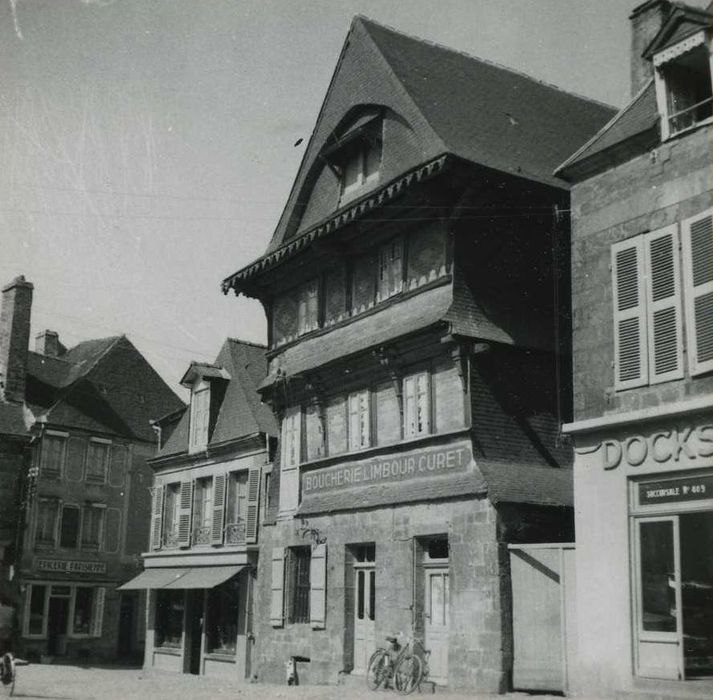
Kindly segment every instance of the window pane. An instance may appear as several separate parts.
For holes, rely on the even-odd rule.
[[[365,573],[362,569],[357,572],[357,619],[362,620],[364,619],[365,586]]]
[[[379,248],[379,292],[381,299],[386,298],[401,291],[402,287],[402,240],[398,238]]]
[[[73,632],[76,634],[90,634],[91,617],[93,598],[93,589],[88,587],[77,587],[75,595],[75,604],[73,626]]]
[[[299,287],[297,292],[298,296],[298,333],[305,333],[318,327],[318,285],[317,280],[313,280]]]
[[[211,531],[213,502],[213,477],[205,477],[195,481],[193,523],[193,544],[209,544]]]
[[[310,571],[311,551],[309,547],[297,547],[290,550],[290,575],[289,579],[291,586],[289,601],[290,605],[288,620],[293,623],[310,622]]]
[[[206,650],[210,653],[234,654],[236,649],[237,631],[238,633],[239,590],[238,581],[234,578],[209,591],[208,598],[206,639]]]
[[[368,390],[350,394],[348,403],[349,407],[349,444],[350,450],[357,450],[369,446],[370,442],[370,425],[369,394]]]
[[[31,585],[30,612],[30,616],[28,630],[30,635],[37,635],[42,634],[43,630],[44,607],[46,591],[46,586],[42,585]]]
[[[675,632],[677,627],[676,620],[674,548],[673,533],[673,523],[669,521],[640,523],[642,623],[644,631],[654,631]]]
[[[88,481],[101,482],[105,482],[106,471],[109,452],[109,444],[90,441],[88,447],[86,473],[86,477]]]
[[[98,548],[100,540],[101,527],[101,523],[103,516],[103,509],[89,506],[84,509],[83,518],[81,543],[83,547],[92,548]]]
[[[43,544],[50,544],[54,545],[55,541],[56,522],[58,514],[58,501],[53,499],[40,499],[38,502],[38,510],[36,528],[36,542]]]
[[[352,295],[352,309],[355,314],[365,310],[373,305],[375,300],[376,286],[376,260],[374,255],[368,255],[357,259],[354,264],[353,272]]]
[[[373,621],[375,618],[375,602],[376,598],[375,593],[375,571],[369,571],[369,619]]]
[[[226,544],[236,545],[245,543],[246,529],[247,487],[248,471],[240,471],[229,474],[228,491],[228,496],[226,518]]]
[[[42,472],[50,476],[55,476],[60,473],[64,460],[66,438],[59,436],[45,435],[42,442],[42,457],[41,464]]]
[[[184,610],[184,590],[164,591],[159,590],[157,593],[156,616],[156,647],[181,647]]]
[[[60,547],[67,548],[76,548],[79,532],[80,511],[78,507],[66,506],[62,508],[62,515],[60,541]]]

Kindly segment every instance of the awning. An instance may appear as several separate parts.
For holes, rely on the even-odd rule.
[[[185,568],[152,568],[144,571],[140,574],[118,588],[118,590],[157,589],[162,588],[178,579],[189,571]]]
[[[188,569],[184,575],[164,586],[165,589],[199,589],[212,588],[222,583],[241,571],[245,566],[237,566],[230,566],[195,567]]]
[[[246,565],[233,565],[231,566],[210,566],[183,568],[170,567],[164,568],[154,568],[148,569],[118,588],[118,590],[157,589],[195,589],[212,588],[222,583],[241,571]]]

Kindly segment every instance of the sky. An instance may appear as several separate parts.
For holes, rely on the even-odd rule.
[[[0,283],[22,274],[35,285],[31,336],[49,327],[69,346],[86,339],[125,333],[173,388],[186,398],[177,385],[191,360],[212,361],[227,336],[265,343],[266,323],[258,302],[220,293],[220,280],[263,254],[284,205],[353,16],[361,14],[405,32],[514,68],[567,90],[620,107],[629,97],[629,13],[639,0],[357,0],[0,0]]]

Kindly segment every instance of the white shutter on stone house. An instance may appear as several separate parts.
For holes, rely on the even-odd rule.
[[[684,294],[686,306],[686,319],[688,342],[689,366],[692,376],[713,370],[713,208],[682,222],[683,246]]]
[[[646,302],[643,253],[644,243],[643,237],[639,236],[633,239],[623,241],[612,246],[612,267],[614,323],[615,377],[615,388],[624,389],[645,385],[648,381],[648,358],[646,324]]]
[[[677,224],[646,234],[645,245],[647,280],[647,310],[649,381],[653,384],[683,377],[683,356],[679,254]]]
[[[326,625],[326,606],[327,548],[326,544],[312,544],[310,564],[310,622],[313,629],[324,629]]]
[[[152,490],[152,501],[150,543],[150,549],[160,549],[161,545],[162,518],[164,498],[164,485],[155,485]]]
[[[282,424],[282,441],[280,475],[280,491],[279,514],[289,514],[295,511],[299,503],[299,467],[301,456],[301,410],[299,406],[288,409],[285,413]]]
[[[272,551],[271,570],[271,593],[270,622],[273,627],[281,627],[284,623],[284,581],[285,559],[285,549],[282,547],[273,547]]]
[[[219,545],[223,543],[223,537],[227,478],[227,474],[216,474],[213,478],[213,503],[211,521],[211,527],[210,544]]]
[[[249,468],[247,491],[246,537],[246,544],[255,544],[257,541],[257,534],[259,515],[260,485],[261,481],[261,467],[257,466]]]
[[[194,484],[192,480],[182,481],[180,485],[178,516],[178,537],[177,542],[179,546],[185,547],[190,545],[191,533],[191,517],[193,497],[193,490]]]

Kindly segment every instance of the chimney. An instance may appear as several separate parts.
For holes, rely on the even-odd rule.
[[[663,25],[671,10],[671,0],[648,0],[634,9],[630,15],[631,29],[631,68],[630,72],[631,84],[631,96],[636,95],[653,75],[653,66],[652,62],[643,58],[642,54]]]
[[[2,289],[2,308],[0,314],[0,387],[3,400],[11,402],[23,402],[25,395],[25,386],[30,330],[30,320],[33,290],[33,285],[20,275]]]
[[[35,352],[50,357],[58,357],[60,353],[60,346],[58,333],[51,330],[46,330],[36,335],[35,342]]]

